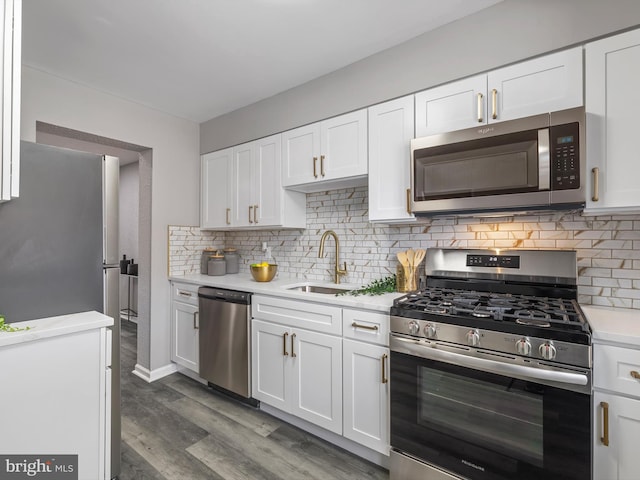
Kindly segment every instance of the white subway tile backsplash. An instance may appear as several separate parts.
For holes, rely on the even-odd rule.
[[[417,222],[409,225],[383,225],[368,223],[368,195],[366,187],[307,194],[307,230],[282,230],[219,232],[202,231],[197,227],[169,226],[169,270],[172,276],[199,272],[200,253],[204,247],[236,246],[245,267],[263,258],[262,241],[269,245],[283,275],[311,280],[331,281],[335,255],[334,239],[327,239],[325,258],[317,258],[320,237],[326,229],[334,229],[341,240],[340,263],[347,261],[348,273],[345,282],[364,284],[395,272],[397,252],[410,248],[515,248],[538,249],[577,249],[579,271],[579,299],[582,303],[640,309],[640,215],[586,217],[570,212],[552,212],[543,214],[499,218],[419,218]]]

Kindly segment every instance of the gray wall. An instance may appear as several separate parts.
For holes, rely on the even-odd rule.
[[[200,129],[200,152],[206,153],[320,120],[501,66],[633,27],[640,24],[640,0],[506,0],[495,6],[432,31],[339,70],[277,95],[201,124]]]

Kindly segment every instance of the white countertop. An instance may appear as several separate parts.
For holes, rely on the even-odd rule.
[[[12,326],[20,328],[30,327],[30,330],[22,330],[14,332],[0,332],[0,347],[18,344],[51,337],[70,334],[79,332],[113,325],[113,319],[103,314],[93,311],[79,313],[45,318],[14,323]]]
[[[270,282],[256,282],[250,274],[229,274],[222,276],[211,276],[199,274],[182,276],[174,276],[168,277],[171,281],[243,291],[255,294],[261,294],[334,305],[359,309],[379,311],[388,313],[394,299],[405,294],[396,292],[374,296],[368,295],[358,295],[360,296],[310,293],[288,290],[287,287],[305,284],[319,285],[331,287],[336,285],[329,282],[310,281],[278,276]],[[353,289],[362,288],[361,284],[339,284],[343,287]]]
[[[605,343],[636,347],[640,347],[640,311],[633,309],[627,309],[611,307],[591,306],[581,306],[582,309],[592,330],[592,337],[593,343]]]

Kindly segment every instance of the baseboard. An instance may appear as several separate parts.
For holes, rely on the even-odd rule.
[[[144,367],[139,364],[136,364],[134,370],[131,372],[135,375],[149,383],[160,379],[173,373],[177,371],[176,365],[172,363],[156,369],[151,371]]]
[[[326,430],[311,423],[278,409],[265,404],[261,403],[259,408],[263,411],[271,415],[295,426],[339,447],[367,460],[386,469],[389,469],[389,457],[350,440],[342,436]]]

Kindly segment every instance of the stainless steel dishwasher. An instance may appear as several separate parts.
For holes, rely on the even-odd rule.
[[[242,292],[210,287],[200,287],[198,291],[199,303],[199,376],[208,381],[211,386],[218,387],[247,399],[251,397],[250,344],[250,313],[251,293]]]

